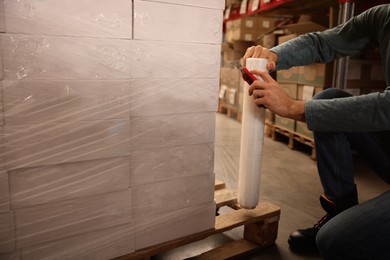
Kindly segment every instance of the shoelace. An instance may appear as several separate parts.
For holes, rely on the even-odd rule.
[[[330,215],[328,214],[324,215],[314,226],[314,228],[318,229],[322,227],[330,218]]]

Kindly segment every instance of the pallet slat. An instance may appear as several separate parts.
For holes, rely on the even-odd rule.
[[[220,216],[216,217],[215,231],[219,233],[232,229],[236,227],[244,225],[263,221],[270,218],[280,215],[280,208],[270,203],[266,202],[262,202],[254,209],[249,210],[243,209],[236,210]],[[276,221],[279,219],[273,219]]]
[[[229,118],[233,118],[240,122],[242,121],[242,112],[238,110],[239,109],[231,105],[227,104],[221,100],[219,100],[218,111],[220,113],[226,114]]]
[[[232,206],[235,204],[237,204],[237,193],[226,189],[215,190],[215,196],[214,196],[216,203],[216,207],[219,208],[223,206]]]
[[[271,136],[273,140],[276,140],[276,135],[277,133],[285,136],[288,137],[288,146],[290,149],[294,149],[294,141],[298,141],[298,142],[310,147],[312,149],[311,158],[311,159],[316,160],[316,157],[315,144],[313,139],[295,132],[295,131],[278,126],[274,125],[269,125],[271,129]]]
[[[225,189],[223,188],[225,188],[225,184],[224,182],[217,179],[215,181],[215,190]]]

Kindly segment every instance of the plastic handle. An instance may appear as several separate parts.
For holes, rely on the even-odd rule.
[[[250,85],[256,80],[258,79],[254,76],[254,75],[250,73],[248,69],[244,67],[244,68],[241,69],[242,76],[245,81]]]

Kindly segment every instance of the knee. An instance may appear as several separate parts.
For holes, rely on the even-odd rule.
[[[312,98],[315,99],[329,99],[347,97],[352,96],[351,94],[347,92],[340,89],[334,88],[329,88],[317,94]]]
[[[329,222],[322,227],[317,234],[316,239],[317,246],[319,251],[325,260],[345,259],[346,255],[345,253],[345,249],[348,248],[343,232],[340,232],[337,224]]]
[[[316,239],[317,247],[324,259],[331,259],[331,257],[330,253],[333,252],[334,252],[334,237],[331,236],[332,233],[325,230],[324,228],[325,226],[322,228],[321,228],[317,234]]]

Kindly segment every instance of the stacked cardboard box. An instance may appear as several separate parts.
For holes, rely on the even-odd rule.
[[[280,23],[282,19],[272,17],[258,16],[248,16],[229,21],[226,24],[226,42],[241,41],[255,41],[260,36],[268,33]]]
[[[0,203],[0,259],[109,259],[135,250],[214,227],[215,213],[214,196],[213,148],[218,89],[223,1],[201,1],[185,2],[170,0],[163,1],[117,0],[114,5],[108,0],[22,1],[4,1],[4,23],[0,22],[1,37],[2,85],[1,126]]]

